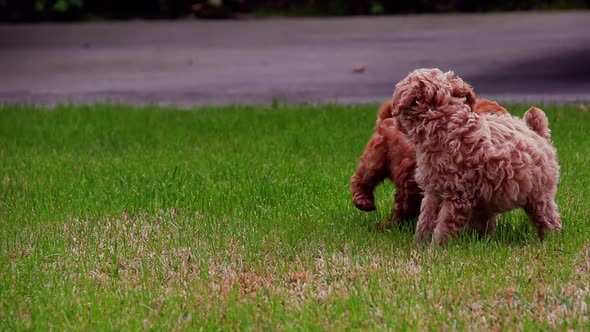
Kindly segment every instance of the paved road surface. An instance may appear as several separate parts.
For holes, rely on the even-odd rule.
[[[453,70],[475,87],[478,94],[506,101],[554,102],[590,101],[590,11],[582,12],[455,15],[396,16],[373,18],[285,19],[227,21],[150,21],[68,24],[0,25],[0,102],[25,102],[51,105],[57,102],[118,102],[139,104],[152,103],[183,106],[210,104],[254,103],[269,104],[273,99],[288,103],[345,102],[377,102],[390,96],[396,83],[413,69],[420,67],[436,67]],[[364,73],[353,73],[353,67],[365,66]]]

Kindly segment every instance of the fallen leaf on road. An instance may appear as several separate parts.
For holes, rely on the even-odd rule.
[[[352,73],[364,73],[366,70],[366,66],[362,65],[358,65],[354,67],[352,71],[354,72]]]

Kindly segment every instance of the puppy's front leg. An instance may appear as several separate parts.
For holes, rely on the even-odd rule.
[[[441,207],[440,205],[441,201],[439,197],[432,193],[425,193],[424,197],[421,204],[420,213],[416,229],[416,233],[415,237],[417,242],[422,243],[426,242],[428,236],[429,238],[435,227],[438,214]]]
[[[452,200],[447,199],[442,202],[440,211],[437,219],[432,241],[434,243],[443,246],[447,244],[448,238],[450,236],[456,237],[459,233],[469,221],[471,219],[471,215],[473,211],[473,205],[467,200],[460,199]]]
[[[353,198],[353,202],[358,209],[365,211],[371,211],[375,210],[375,205],[373,192],[376,186],[384,180],[389,175],[389,171],[386,156],[386,143],[382,135],[375,133],[371,138],[363,154],[358,168],[351,180],[351,190]]]

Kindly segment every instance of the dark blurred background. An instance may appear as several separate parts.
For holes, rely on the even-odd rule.
[[[404,1],[364,0],[0,0],[0,22],[69,21],[87,20],[158,19],[185,18],[229,18],[279,16],[343,16],[366,15],[465,12],[491,12],[525,10],[547,10],[590,9],[590,0],[426,0]]]
[[[590,96],[590,0],[419,0],[413,1],[351,0],[0,0],[0,23],[19,23],[0,25],[0,103],[29,103],[47,105],[62,103],[109,103],[174,105],[178,106],[285,103],[378,103],[391,95],[394,84],[415,68],[434,67],[454,71],[475,87],[479,96],[507,102],[588,102]]]

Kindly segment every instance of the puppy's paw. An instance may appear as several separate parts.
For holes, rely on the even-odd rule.
[[[353,198],[353,202],[358,209],[365,211],[373,211],[376,209],[374,201],[374,199],[365,195],[357,194],[355,194]]]

